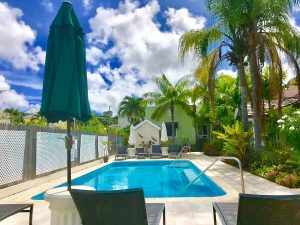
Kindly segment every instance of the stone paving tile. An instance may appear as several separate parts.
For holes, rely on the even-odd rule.
[[[224,196],[208,198],[156,198],[146,199],[146,202],[166,202],[166,220],[168,225],[213,225],[212,202],[219,201],[237,201],[240,190],[241,189],[240,184],[239,169],[223,163],[219,162],[207,172],[207,175],[216,183],[228,193]],[[294,189],[294,190],[283,187],[246,172],[244,174],[246,193],[265,194],[300,194],[300,189]],[[35,186],[33,185],[37,183],[29,184],[30,189],[21,192],[0,200],[0,202],[12,203],[17,202],[30,202],[29,198],[36,194],[46,190],[65,181],[65,177],[56,177],[53,175],[42,179],[47,183],[40,183]],[[48,203],[44,201],[34,201],[34,210],[33,225],[50,225],[50,212],[48,208]],[[27,214],[22,213],[11,217],[1,222],[1,225],[14,225],[27,224],[28,218]],[[202,169],[209,165],[214,160],[210,157],[199,155],[192,155],[193,161],[195,165]],[[73,178],[77,177],[101,167],[106,164],[98,164],[74,173],[72,174]],[[160,224],[162,225],[162,220]]]

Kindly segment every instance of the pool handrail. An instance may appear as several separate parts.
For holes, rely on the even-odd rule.
[[[170,166],[173,166],[175,168],[173,165],[174,163],[178,158],[183,151],[184,151],[187,147],[189,152],[191,155],[191,150],[190,146],[183,146],[181,150],[177,155],[175,159],[171,162]]]
[[[177,196],[181,194],[188,188],[198,179],[210,169],[216,162],[226,160],[233,160],[237,162],[239,166],[240,172],[241,187],[241,191],[244,195],[245,191],[244,180],[243,175],[242,164],[240,160],[238,158],[234,157],[220,156],[221,157],[216,157],[214,161],[209,165],[199,174],[179,192],[178,192]]]

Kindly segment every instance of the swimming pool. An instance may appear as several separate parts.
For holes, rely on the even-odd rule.
[[[178,196],[178,193],[201,172],[193,163],[187,160],[177,160],[171,167],[172,160],[152,160],[150,161],[132,161],[114,162],[80,177],[72,180],[72,185],[82,185],[94,187],[97,190],[116,190],[142,187],[144,190],[145,197],[152,198],[177,197],[208,197],[221,196],[227,194],[221,188],[205,175],[203,175],[191,186],[184,192]],[[32,197],[33,200],[44,200],[44,192]],[[64,183],[56,187],[68,186]]]

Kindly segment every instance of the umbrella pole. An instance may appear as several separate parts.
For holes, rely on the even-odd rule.
[[[65,144],[67,151],[67,178],[68,190],[72,189],[71,188],[71,154],[72,144],[71,127],[70,120],[68,117],[67,122],[67,135],[65,140]]]

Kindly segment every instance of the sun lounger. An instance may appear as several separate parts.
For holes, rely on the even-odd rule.
[[[117,160],[119,158],[126,159],[127,157],[127,153],[126,149],[127,151],[126,147],[119,146],[118,148],[117,146],[117,151],[115,156],[115,160]]]
[[[169,158],[176,158],[179,153],[179,149],[178,148],[175,144],[171,144],[169,147]],[[181,155],[180,156],[181,158]]]
[[[260,195],[240,194],[239,203],[223,202],[213,203],[213,207],[214,225],[217,225],[216,218],[216,213],[218,214],[222,224],[225,225],[293,225],[300,224],[300,195],[286,195],[280,196],[264,195]]]
[[[163,224],[165,225],[165,203],[149,203],[145,204],[143,189],[139,188],[138,189],[134,189],[111,191],[98,191],[76,190],[74,189],[70,190],[71,195],[78,210],[83,225],[133,225],[160,225],[161,216],[163,213]]]
[[[160,145],[152,145],[152,152],[150,154],[150,158],[154,157],[153,156],[157,157],[161,157],[162,156],[162,152],[161,147]]]
[[[140,157],[145,158],[150,155],[149,154],[149,153],[146,152],[145,148],[141,147],[142,148],[136,148],[136,153],[138,160]]]
[[[29,214],[29,225],[32,225],[33,209],[33,204],[0,204],[0,221],[1,221],[7,218],[20,212],[28,212]]]

